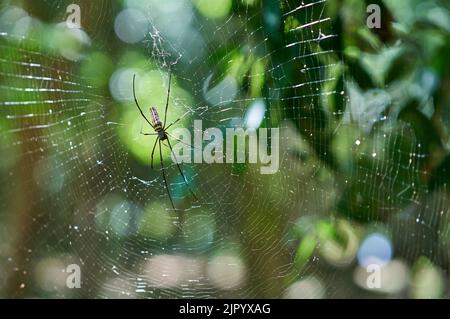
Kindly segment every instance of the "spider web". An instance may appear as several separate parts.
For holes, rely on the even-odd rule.
[[[158,149],[155,155],[156,169],[150,170],[150,154],[154,139],[140,136],[139,130],[148,130],[132,101],[130,81],[118,81],[122,86],[109,97],[79,74],[80,63],[45,51],[40,38],[32,34],[18,35],[10,30],[1,33],[0,84],[0,148],[2,155],[0,180],[2,184],[0,212],[4,222],[14,212],[12,227],[0,231],[3,242],[0,266],[9,276],[0,287],[10,289],[10,282],[23,284],[29,296],[141,297],[146,298],[189,297],[274,297],[289,295],[296,278],[307,278],[311,297],[353,295],[352,285],[343,285],[339,268],[331,268],[316,252],[303,269],[293,271],[297,238],[293,233],[302,218],[335,217],[340,210],[357,213],[362,210],[382,211],[387,215],[402,208],[410,209],[409,218],[390,222],[394,232],[405,226],[412,228],[421,223],[416,236],[426,235],[436,219],[422,219],[423,185],[418,182],[423,154],[411,127],[391,128],[382,117],[371,117],[349,99],[345,111],[331,105],[345,99],[333,70],[339,66],[341,60],[330,44],[335,37],[326,13],[327,1],[282,1],[280,6],[285,38],[279,39],[272,32],[276,10],[257,1],[242,2],[223,19],[208,19],[197,15],[191,2],[126,1],[124,7],[142,12],[150,26],[144,38],[137,44],[147,57],[147,65],[122,67],[121,75],[128,79],[137,73],[139,99],[147,112],[146,101],[153,95],[166,96],[169,65],[174,77],[169,113],[184,118],[177,126],[192,127],[193,120],[202,120],[204,128],[246,126],[246,117],[256,102],[264,105],[263,127],[280,127],[280,171],[273,175],[260,175],[258,165],[228,164],[183,164],[183,170],[198,200],[193,200],[173,163],[165,160],[170,188],[177,210],[172,212],[159,165]],[[347,146],[365,163],[349,169],[344,173],[358,180],[360,189],[341,191],[346,179],[332,174],[330,136],[353,137],[361,142],[371,139],[381,149]],[[107,35],[113,23],[107,16],[118,14],[104,1],[85,15],[101,13],[89,35],[94,43]],[[57,271],[72,263],[80,265],[82,272],[82,289],[67,290],[63,274]],[[63,21],[65,2],[47,3],[58,21]],[[360,192],[375,200],[377,207],[371,208],[355,199]],[[140,144],[144,140],[145,153],[143,161],[128,143]],[[259,92],[250,93],[252,86],[262,75],[266,80]],[[172,33],[167,25],[178,25],[189,31]],[[437,214],[444,204],[433,201],[431,210]],[[354,206],[341,208],[342,198],[348,198]],[[419,245],[405,251],[416,257]],[[381,127],[374,136],[368,133],[377,124]],[[145,87],[153,81],[160,83],[159,87]],[[179,13],[188,14],[189,19],[180,19]],[[161,116],[164,103],[156,105]],[[332,129],[324,127],[326,121],[332,122]],[[406,143],[408,151],[398,147]],[[128,131],[132,138],[124,141]]]

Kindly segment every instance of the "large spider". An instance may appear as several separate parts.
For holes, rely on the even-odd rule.
[[[151,157],[151,168],[153,169],[154,154],[157,144],[159,147],[160,162],[164,181],[167,192],[172,206],[174,210],[176,210],[169,188],[167,181],[161,148],[161,144],[165,145],[163,141],[167,141],[167,145],[172,153],[174,158],[176,159],[176,155],[173,151],[169,138],[170,137],[181,142],[183,142],[175,137],[169,134],[167,131],[170,127],[180,121],[182,117],[179,118],[166,126],[166,121],[168,109],[170,92],[171,86],[171,80],[172,74],[170,69],[169,72],[169,81],[166,104],[165,107],[164,120],[165,121],[161,122],[160,117],[155,107],[150,107],[150,120],[146,117],[144,113],[137,100],[135,92],[135,79],[136,75],[133,76],[133,94],[135,102],[142,116],[149,125],[154,129],[154,133],[140,133],[146,135],[156,135],[157,137],[152,150]],[[193,197],[197,200],[197,198],[189,186],[189,184],[177,160],[175,162],[178,169],[185,183]]]

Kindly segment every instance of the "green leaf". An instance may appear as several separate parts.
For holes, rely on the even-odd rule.
[[[312,234],[309,234],[304,237],[299,245],[296,253],[295,262],[300,268],[304,266],[306,264],[313,253],[317,243],[316,237]]]

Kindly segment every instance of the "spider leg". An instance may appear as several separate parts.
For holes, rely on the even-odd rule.
[[[185,117],[190,113],[192,112],[190,111],[188,111],[186,112],[176,120],[168,125],[168,126],[165,127],[165,130],[169,129],[171,126],[177,123]]]
[[[133,80],[133,92],[134,100],[142,116],[151,127],[154,128],[154,126],[152,124],[145,115],[137,100],[135,92],[135,79],[136,75],[134,73]]]
[[[168,185],[165,172],[165,168],[164,168],[162,152],[161,147],[161,142],[158,138],[159,146],[160,160],[163,177],[168,195],[172,206],[175,211],[176,209],[173,202]]]
[[[182,170],[181,169],[180,164],[179,166],[178,161],[176,161],[176,164],[179,171],[184,180],[185,183],[193,197],[197,200],[198,200],[197,196],[194,193],[190,187],[189,183],[188,183],[186,178]],[[174,153],[170,142],[168,138],[167,139],[167,140],[170,150],[172,153],[175,159],[176,159],[176,157],[175,153]]]
[[[159,140],[159,136],[155,141],[152,151],[151,156],[151,167],[153,170],[154,151],[155,153],[156,146]]]
[[[166,135],[172,138],[185,145],[190,147],[191,148],[197,149],[198,150],[202,150],[200,149],[199,148],[185,142],[174,136],[169,133],[165,132]]]
[[[171,85],[171,80],[172,74],[170,66],[169,69],[169,79],[168,88],[166,104],[165,108],[164,123],[163,128],[165,128],[167,115],[168,108],[170,95]]]
[[[170,127],[180,121],[182,118],[179,118],[173,122],[166,127],[165,130],[169,129]]]
[[[142,124],[141,127],[140,134],[143,135],[147,136],[154,135],[158,135],[158,134],[157,132],[145,133],[144,133],[142,129]]]

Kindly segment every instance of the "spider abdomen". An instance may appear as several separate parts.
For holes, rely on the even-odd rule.
[[[156,131],[158,127],[162,127],[161,125],[162,123],[160,119],[159,115],[155,107],[150,107],[151,121]]]
[[[167,136],[164,129],[158,113],[155,107],[151,107],[150,109],[151,119],[154,129],[157,133],[160,140],[166,140],[167,138]]]

